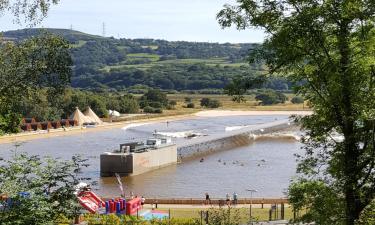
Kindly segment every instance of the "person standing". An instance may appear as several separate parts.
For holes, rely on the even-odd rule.
[[[205,205],[211,204],[211,202],[210,197],[208,193],[205,193]]]
[[[233,204],[236,206],[238,202],[238,196],[236,192],[234,192],[233,195]]]
[[[226,202],[227,206],[230,206],[231,200],[230,196],[227,192],[226,197]]]

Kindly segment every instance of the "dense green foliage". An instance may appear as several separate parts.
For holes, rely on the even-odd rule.
[[[292,98],[291,101],[293,104],[300,104],[304,103],[304,99],[303,98],[299,96],[296,96]]]
[[[49,102],[45,95],[46,89],[42,89],[34,94],[32,98],[24,98],[22,102],[22,107],[20,113],[25,117],[38,119],[36,121],[58,120],[66,118],[69,118],[76,108],[77,107],[83,111],[89,107],[100,117],[108,117],[108,110],[115,110],[121,113],[137,113],[139,110],[138,100],[134,96],[127,94],[122,94],[114,92],[112,93],[106,92],[100,93],[96,93],[89,91],[82,91],[75,89],[68,89],[58,98],[55,99],[60,102],[58,110],[49,106]]]
[[[25,110],[24,105],[25,100],[29,100],[33,104],[39,104],[34,98],[42,98],[46,99],[44,107],[51,109],[51,114],[56,114],[61,113],[60,100],[64,89],[68,84],[70,80],[71,70],[71,58],[69,52],[69,46],[67,42],[59,37],[48,35],[43,36],[16,43],[5,43],[0,45],[0,132],[9,133],[17,132],[18,126],[23,110]],[[46,88],[43,93],[38,92],[40,88]]]
[[[266,90],[261,93],[256,95],[255,98],[258,101],[260,101],[260,104],[265,105],[271,105],[275,104],[284,103],[287,99],[287,98],[283,93],[274,91],[272,90]]]
[[[200,100],[200,104],[202,107],[213,108],[218,108],[222,105],[219,100],[215,99],[207,98],[203,98]]]
[[[2,163],[0,170],[0,193],[5,194],[13,201],[9,205],[4,202],[0,202],[6,209],[0,211],[0,224],[7,225],[12,225],[16,224],[23,225],[33,224],[37,225],[54,224],[57,219],[62,215],[72,219],[75,216],[79,214],[80,206],[74,193],[75,187],[80,181],[80,170],[88,165],[79,157],[75,156],[69,161],[63,161],[50,158],[41,158],[37,156],[29,156],[25,154],[17,154],[11,159]]]
[[[307,153],[300,157],[298,172],[302,174],[290,187],[289,197],[295,210],[306,210],[304,216],[299,220],[321,224],[339,224],[354,225],[374,200],[375,196],[375,56],[375,0],[348,0],[338,1],[292,0],[280,1],[258,0],[237,0],[236,5],[227,5],[218,15],[219,23],[225,27],[235,25],[240,29],[251,27],[263,28],[267,34],[264,44],[252,54],[252,59],[264,60],[271,73],[284,74],[292,80],[301,84],[296,90],[311,104],[314,111],[312,115],[299,119],[306,134],[302,140]]]
[[[72,80],[72,87],[100,90],[106,89],[127,90],[137,90],[136,86],[141,85],[168,90],[187,90],[220,89],[224,87],[236,76],[254,76],[264,70],[262,63],[255,63],[250,66],[244,63],[247,53],[258,46],[257,44],[229,44],[185,42],[170,42],[162,40],[146,39],[122,39],[106,38],[69,30],[57,29],[46,29],[50,32],[62,36],[70,42],[72,47],[71,51],[74,64]],[[40,34],[42,30],[36,29],[25,29],[16,31],[10,31],[3,33],[6,40],[18,41]],[[264,87],[279,90],[290,90],[290,83],[283,78],[275,77],[264,84]]]

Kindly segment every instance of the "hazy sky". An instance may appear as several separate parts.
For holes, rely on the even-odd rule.
[[[226,3],[234,2],[232,0],[61,0],[59,4],[52,7],[48,16],[39,27],[52,28],[71,28],[88,33],[102,35],[103,21],[105,24],[106,36],[110,36],[126,38],[154,38],[170,40],[203,41],[218,42],[262,42],[264,35],[262,31],[258,30],[237,31],[234,28],[222,30],[216,20],[216,14],[222,7]],[[0,29],[1,31],[18,29],[26,27],[13,24],[11,15],[3,15],[1,18]]]

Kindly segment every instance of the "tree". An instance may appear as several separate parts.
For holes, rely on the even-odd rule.
[[[140,105],[144,107],[150,105],[150,106],[159,108],[160,107],[165,107],[169,104],[168,103],[167,95],[161,91],[157,89],[151,89],[141,97],[140,101],[144,103]]]
[[[299,96],[296,96],[292,98],[291,101],[293,104],[300,104],[304,103],[304,99],[303,98]]]
[[[318,182],[323,189],[329,189],[336,199],[336,202],[314,197],[304,202],[294,201],[294,191],[290,193],[291,204],[297,209],[308,208],[318,205],[318,201],[327,208],[342,205],[343,217],[328,214],[330,222],[321,224],[340,224],[353,225],[359,218],[364,209],[373,201],[375,193],[375,89],[375,57],[374,53],[375,45],[375,1],[369,0],[317,1],[313,0],[299,1],[293,0],[279,1],[257,0],[238,0],[236,5],[227,5],[218,14],[219,23],[225,28],[235,24],[239,30],[251,27],[263,28],[267,35],[263,45],[252,53],[251,63],[257,59],[264,60],[272,74],[283,74],[293,81],[303,83],[296,89],[313,107],[313,115],[297,119],[301,124],[307,135],[302,139],[307,153],[301,158],[297,171],[311,183]],[[320,221],[319,215],[315,214],[313,209],[308,211],[310,221]],[[305,195],[313,196],[309,189],[300,189]],[[302,177],[293,184],[307,182]],[[341,135],[342,139],[334,138]]]
[[[45,88],[45,95],[48,106],[53,107],[57,110],[60,106],[63,90],[70,81],[71,69],[72,61],[69,52],[69,45],[66,41],[59,37],[50,35],[43,35],[43,36],[29,39],[20,43],[7,43],[0,46],[0,112],[0,132],[11,133],[17,132],[22,112],[22,102],[30,100],[31,97],[37,95],[41,88]]]
[[[282,93],[270,90],[268,90],[264,92],[257,95],[256,95],[255,99],[258,101],[261,101],[261,104],[264,105],[270,105],[282,103],[285,103],[287,97]]]
[[[22,153],[14,156],[13,158],[3,162],[0,168],[0,193],[5,194],[10,198],[12,203],[4,210],[0,210],[0,224],[33,224],[38,225],[51,224],[55,224],[57,219],[63,215],[71,219],[78,215],[81,208],[74,193],[75,187],[81,180],[80,175],[82,168],[87,167],[86,161],[77,156],[73,156],[72,160],[64,161],[46,157],[32,156]],[[4,202],[0,202],[4,205]]]
[[[11,11],[15,17],[15,22],[19,24],[23,22],[28,23],[31,25],[35,25],[40,22],[44,18],[46,17],[51,4],[57,4],[60,0],[26,0],[28,1],[22,0],[15,0],[11,1],[0,1],[0,12],[7,11]]]

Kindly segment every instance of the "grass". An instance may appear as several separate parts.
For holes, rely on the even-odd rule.
[[[87,41],[79,40],[80,41],[76,44],[71,44],[70,46],[73,48],[77,48],[82,47],[85,43],[86,45]]]
[[[176,111],[186,111],[187,109],[183,107],[187,104],[183,101],[185,101],[185,97],[190,97],[195,105],[196,109],[194,110],[200,110],[207,109],[200,106],[200,100],[203,98],[207,98],[216,99],[222,103],[222,106],[218,109],[231,110],[241,110],[274,111],[291,111],[308,110],[310,109],[303,104],[293,104],[289,101],[283,104],[280,104],[268,106],[259,105],[259,103],[255,100],[253,95],[249,95],[245,96],[246,102],[241,103],[233,102],[231,97],[226,95],[192,94],[169,94],[168,97],[169,100],[174,100],[177,102]],[[287,94],[288,98],[290,99],[295,95],[291,94]]]
[[[160,56],[156,54],[144,53],[135,53],[131,54],[128,54],[127,57],[130,61],[138,59],[149,59],[150,61],[149,63],[139,64],[134,65],[130,64],[125,64],[125,62],[120,63],[116,65],[106,66],[102,69],[108,71],[111,69],[128,68],[134,68],[138,69],[143,70],[159,65],[178,64],[192,64],[201,63],[205,64],[209,66],[217,66],[215,65],[224,66],[236,67],[245,66],[249,65],[246,63],[232,63],[226,58],[221,58],[199,59],[194,58],[184,59],[180,59],[166,60],[160,61]]]
[[[170,209],[171,215],[171,218],[200,218],[200,213],[203,209],[203,211],[207,211],[207,209],[203,208],[173,208],[175,209]],[[268,221],[269,219],[269,208],[263,208],[265,209],[257,208],[253,208],[252,211],[252,216],[254,221]],[[238,208],[239,212],[238,211],[239,215],[240,222],[246,224],[249,220],[249,209],[248,207],[244,207],[242,208]],[[289,220],[293,218],[293,212],[291,208],[289,207],[285,207],[285,210],[284,219]],[[169,209],[163,208],[159,210],[168,211]],[[280,208],[278,213],[280,218]],[[273,214],[273,219],[275,215],[276,214]]]

